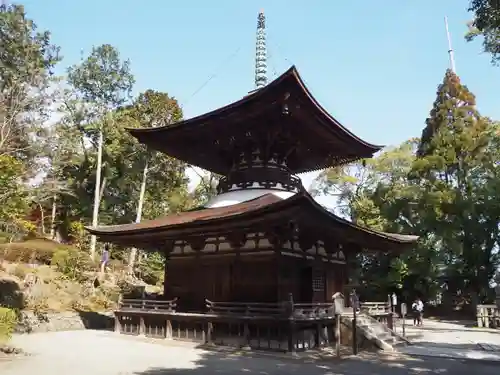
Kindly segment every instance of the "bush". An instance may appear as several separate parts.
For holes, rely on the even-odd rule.
[[[12,234],[5,232],[1,232],[0,230],[0,244],[9,243],[12,236]]]
[[[14,310],[4,307],[0,307],[0,342],[4,342],[8,340],[11,336],[14,331],[17,321],[17,316]]]
[[[23,264],[19,264],[13,269],[12,274],[22,280],[24,280],[28,274],[32,272],[33,270],[29,267]]]
[[[68,251],[74,249],[70,246],[58,243],[47,239],[37,238],[38,239],[33,239],[22,242],[16,242],[0,245],[0,257],[8,261],[23,263],[36,263],[49,265],[55,252],[62,250]]]
[[[73,280],[82,280],[85,271],[93,270],[97,270],[97,266],[90,258],[88,254],[77,249],[72,248],[70,249],[62,249],[55,252],[52,258],[51,264],[56,267],[58,271]]]

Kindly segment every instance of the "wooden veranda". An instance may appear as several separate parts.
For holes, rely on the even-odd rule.
[[[339,308],[344,302],[330,303],[294,303],[291,295],[289,301],[278,303],[246,303],[205,301],[205,311],[193,312],[177,311],[177,300],[124,299],[119,302],[119,307],[115,312],[115,331],[124,334],[161,339],[168,339],[197,342],[201,345],[217,345],[244,348],[256,350],[266,350],[286,352],[293,352],[324,347],[337,347],[341,344],[340,329],[340,314]],[[392,329],[392,314],[389,307],[383,303],[368,303],[362,305],[361,309]],[[342,309],[342,313],[349,316],[353,312],[347,307]]]

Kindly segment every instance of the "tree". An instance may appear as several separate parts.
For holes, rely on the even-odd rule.
[[[39,32],[35,23],[26,17],[23,5],[8,5],[2,4],[0,8],[0,67],[0,154],[11,155],[24,162],[26,177],[31,177],[28,167],[32,167],[36,164],[36,160],[39,150],[44,121],[48,118],[54,98],[51,91],[51,85],[53,84],[52,69],[60,61],[59,48],[51,44],[49,31]]]
[[[492,54],[492,63],[497,66],[500,62],[500,1],[496,0],[470,0],[469,11],[474,13],[474,19],[469,25],[469,31],[466,35],[466,40],[471,41],[475,39],[479,36],[483,36],[483,51]]]
[[[423,132],[410,176],[424,191],[421,201],[426,202],[425,220],[427,224],[439,238],[444,257],[449,286],[453,285],[457,292],[470,295],[473,302],[487,298],[489,290],[489,283],[498,264],[498,256],[494,253],[498,242],[498,204],[491,201],[491,194],[497,194],[493,188],[498,183],[491,178],[496,172],[498,161],[498,154],[491,146],[493,134],[490,121],[478,113],[474,96],[453,72],[447,71],[442,84],[438,86],[437,96]]]
[[[359,285],[358,291],[367,298],[385,299],[387,294],[394,292],[405,295],[406,300],[415,295],[433,296],[436,290],[436,273],[437,255],[433,247],[433,241],[421,216],[421,190],[417,184],[411,184],[406,180],[415,158],[415,151],[419,140],[411,139],[397,147],[389,148],[376,157],[345,166],[337,167],[324,171],[315,182],[315,194],[321,193],[334,196],[338,203],[336,213],[349,219],[358,225],[381,231],[397,233],[415,234],[420,235],[421,239],[415,249],[399,255],[376,253],[362,253],[357,256],[357,261],[350,273],[352,282]]]
[[[218,180],[220,176],[212,172],[206,171],[190,165],[191,170],[196,174],[199,179],[197,186],[196,186],[192,195],[193,203],[196,206],[201,206],[205,204],[213,197],[217,194],[217,186]]]
[[[163,210],[162,215],[169,213],[168,197],[187,188],[187,182],[184,176],[185,168],[185,163],[173,159],[162,153],[148,150],[127,134],[124,141],[116,149],[121,151],[116,156],[120,157],[124,155],[123,146],[127,148],[126,154],[130,155],[130,162],[135,166],[134,170],[142,170],[142,175],[135,181],[140,181],[139,192],[137,203],[135,222],[140,222],[143,215],[143,210],[146,198],[147,186],[149,185],[148,193],[149,203]],[[127,127],[158,127],[167,126],[183,119],[183,112],[176,99],[170,97],[169,94],[148,90],[136,98],[132,104],[123,111],[120,121],[125,123]],[[129,255],[129,267],[132,272],[136,258],[137,248],[132,248]],[[132,195],[128,195],[129,200]]]
[[[9,226],[15,225],[17,221],[23,218],[23,216],[27,211],[26,191],[19,177],[22,176],[23,171],[23,167],[22,163],[11,156],[5,155],[0,155],[0,224],[4,229]]]
[[[134,82],[134,78],[130,71],[129,60],[122,62],[118,52],[112,45],[106,44],[98,47],[94,47],[88,57],[79,65],[71,67],[68,71],[68,82],[74,87],[88,107],[92,108],[92,115],[91,124],[95,126],[88,127],[88,135],[97,151],[96,172],[92,221],[93,226],[98,226],[99,207],[103,189],[101,182],[102,159],[105,127],[114,127],[114,110],[126,103],[129,98]],[[91,257],[95,258],[96,236],[91,236],[90,253]]]

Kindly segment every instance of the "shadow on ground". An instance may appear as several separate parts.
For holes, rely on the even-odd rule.
[[[18,283],[12,280],[8,279],[0,279],[0,306],[2,306],[13,309],[20,310],[24,308],[25,304],[24,296],[20,288]]]
[[[286,358],[280,359],[259,355],[230,355],[212,352],[208,352],[200,355],[198,359],[193,361],[184,368],[173,368],[168,367],[158,368],[153,367],[147,370],[139,372],[134,372],[134,375],[201,375],[228,374],[295,375],[383,375],[427,374],[469,375],[473,371],[479,371],[483,375],[493,375],[498,373],[500,367],[484,364],[465,363],[462,361],[438,358],[434,359],[421,359],[398,356],[388,356],[382,357],[375,355],[363,357],[309,361],[301,359]]]
[[[82,322],[85,328],[86,329],[97,330],[101,330],[114,331],[114,318],[108,315],[97,312],[90,311],[76,310],[79,315]]]
[[[477,332],[484,332],[480,330],[482,329],[472,325],[468,326],[464,324],[463,328],[459,327],[447,328],[435,327],[431,327],[425,326],[417,328],[422,331],[426,331],[445,332],[469,332],[475,328],[477,328]],[[491,330],[487,331],[488,333],[499,334],[500,334],[500,328],[496,331],[491,329]]]

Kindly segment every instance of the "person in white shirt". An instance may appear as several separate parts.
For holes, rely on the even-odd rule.
[[[424,305],[420,298],[418,298],[413,302],[412,306],[412,310],[414,315],[414,320],[413,324],[417,326],[422,326],[423,322],[423,313]]]

